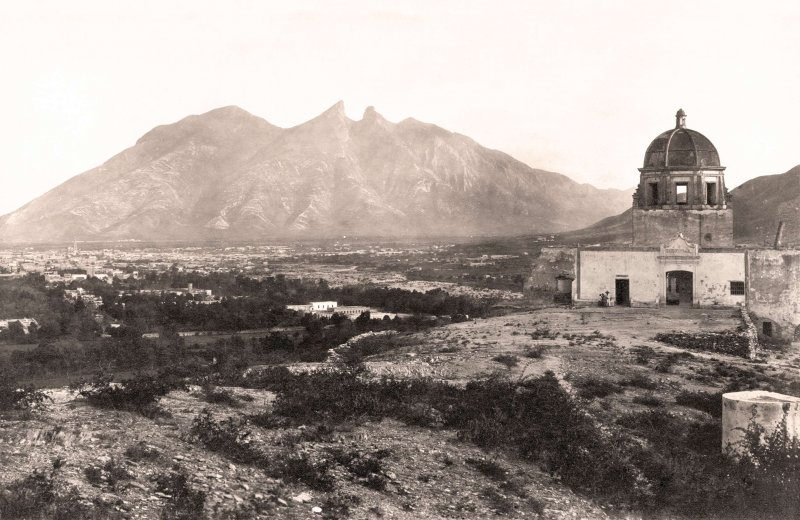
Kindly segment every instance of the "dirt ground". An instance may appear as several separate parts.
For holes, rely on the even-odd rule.
[[[48,470],[55,458],[66,460],[58,475],[67,485],[76,487],[85,499],[111,504],[125,518],[157,519],[170,497],[156,490],[154,478],[179,466],[189,474],[191,487],[207,493],[205,508],[210,518],[238,518],[248,503],[267,503],[264,513],[240,518],[322,518],[326,499],[334,494],[314,491],[300,484],[286,484],[270,478],[253,466],[232,463],[222,456],[185,440],[193,419],[203,408],[210,408],[217,419],[262,411],[274,397],[267,391],[229,389],[255,398],[239,409],[205,403],[198,392],[172,392],[160,402],[173,416],[167,419],[150,420],[129,412],[112,412],[91,407],[65,389],[50,391],[54,401],[45,415],[29,421],[0,423],[0,462],[3,485],[26,476],[35,469]],[[293,449],[317,455],[331,447],[371,452],[389,450],[383,468],[391,483],[382,491],[368,489],[342,472],[336,475],[336,496],[357,496],[360,503],[345,518],[388,518],[412,520],[418,518],[484,518],[500,516],[519,518],[607,518],[601,507],[577,496],[533,465],[520,463],[458,441],[453,431],[435,431],[388,420],[342,428],[330,442],[302,442]],[[112,486],[90,484],[84,472],[88,466],[102,466],[112,457],[123,464],[134,478]],[[507,478],[516,483],[512,494],[502,488],[497,481],[482,474],[467,461],[490,460],[507,470]],[[133,461],[125,457],[125,450],[141,441],[159,454],[156,460]],[[283,430],[277,435],[262,430],[255,441],[278,446],[288,437],[299,435],[302,429]]]
[[[694,351],[665,367],[657,361],[682,350],[654,341],[656,332],[682,331],[697,332],[732,330],[741,323],[735,310],[669,308],[665,309],[587,308],[583,309],[546,309],[460,323],[412,335],[412,340],[398,350],[369,359],[368,365],[375,373],[404,377],[430,376],[460,383],[499,372],[513,378],[539,375],[550,369],[573,391],[575,382],[588,377],[618,381],[640,375],[655,381],[654,389],[625,387],[624,391],[588,402],[589,411],[644,410],[647,406],[634,401],[645,394],[662,402],[664,409],[687,414],[704,413],[676,405],[673,397],[682,390],[720,391],[724,381],[710,369],[720,363],[786,378],[797,378],[800,367],[798,344],[785,353],[768,353],[764,363],[755,364],[738,357]],[[66,460],[59,477],[78,489],[81,496],[111,504],[126,518],[156,519],[170,497],[156,491],[154,477],[179,466],[189,473],[192,487],[207,493],[205,507],[211,518],[231,518],[252,503],[268,504],[256,518],[321,518],[332,494],[313,491],[300,484],[288,484],[269,478],[259,468],[235,463],[188,440],[192,420],[206,407],[218,418],[256,413],[268,408],[274,396],[270,392],[234,388],[232,393],[250,396],[239,408],[205,402],[200,391],[172,392],[160,402],[172,417],[153,420],[132,413],[97,410],[64,388],[50,391],[54,401],[42,415],[23,421],[0,421],[0,485],[25,476],[35,469],[49,469],[57,456]],[[358,497],[348,517],[357,518],[608,518],[601,506],[575,494],[535,466],[482,450],[457,440],[455,432],[407,426],[394,420],[345,427],[325,441],[300,441],[287,448],[316,454],[335,446],[365,451],[388,450],[383,470],[390,482],[384,491],[369,489],[345,473],[337,475],[335,496]],[[126,466],[133,477],[116,485],[90,484],[84,471],[90,465],[102,465],[112,457]],[[511,491],[475,468],[474,460],[490,459],[506,470],[506,480],[516,482]],[[256,442],[283,447],[289,436],[299,437],[303,430],[274,432],[256,428]],[[140,441],[157,450],[158,458],[133,462],[123,452]],[[641,362],[642,347],[652,348],[651,359]]]
[[[634,360],[637,347],[650,347],[659,355],[686,351],[657,341],[653,337],[660,332],[682,331],[691,333],[732,330],[741,324],[738,312],[732,309],[703,309],[672,307],[658,309],[617,307],[613,308],[588,307],[575,309],[547,309],[455,324],[417,335],[418,343],[373,359],[370,363],[376,371],[397,374],[430,375],[458,382],[462,382],[501,371],[512,377],[541,375],[549,369],[559,377],[592,376],[615,379],[643,372],[654,377],[652,369],[644,368]],[[700,351],[690,351],[696,361],[685,362],[672,373],[658,375],[667,386],[679,386],[686,389],[708,389],[709,385],[700,384],[688,377],[691,364],[701,365],[708,361],[722,361],[737,366],[753,366],[750,362],[739,357]],[[785,353],[765,353],[765,371],[797,376],[800,366],[800,345],[796,344]],[[500,355],[518,356],[518,364],[510,369],[492,359]],[[527,358],[526,353],[536,346],[545,349],[541,358]],[[590,339],[596,332],[604,337]],[[573,341],[564,335],[577,335]]]

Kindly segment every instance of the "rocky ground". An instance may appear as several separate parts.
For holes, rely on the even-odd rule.
[[[27,419],[0,420],[0,484],[5,485],[38,470],[50,471],[54,460],[59,460],[58,478],[77,489],[82,499],[105,504],[122,518],[158,518],[175,498],[158,486],[159,477],[184,471],[191,489],[205,493],[204,509],[210,518],[486,518],[608,518],[603,507],[577,495],[533,465],[482,450],[458,440],[454,431],[409,426],[392,420],[338,426],[331,435],[315,436],[302,427],[279,430],[255,427],[252,441],[271,453],[306,453],[311,459],[329,456],[333,449],[366,456],[380,453],[382,486],[373,486],[341,467],[334,468],[335,490],[317,491],[302,485],[268,477],[263,470],[206,449],[190,436],[192,422],[206,408],[217,420],[268,411],[274,395],[267,391],[231,388],[237,405],[209,403],[200,388],[172,392],[160,401],[168,415],[151,420],[135,413],[96,409],[67,389],[49,390],[53,400],[46,410]],[[587,401],[588,410],[598,414],[648,408],[642,396],[653,397],[661,408],[688,414],[703,413],[676,405],[673,397],[681,390],[717,391],[735,367],[774,377],[797,377],[800,366],[797,348],[764,356],[765,362],[754,365],[743,358],[693,351],[690,356],[670,356],[685,351],[652,340],[657,332],[681,331],[692,332],[732,330],[740,321],[733,310],[591,308],[542,310],[456,324],[407,337],[397,350],[371,358],[367,364],[373,372],[396,377],[430,376],[459,383],[498,372],[517,378],[552,370],[574,393],[586,378],[601,378],[618,384],[637,375],[652,382],[649,388],[628,386],[607,396]],[[125,469],[114,477],[113,468]]]
[[[205,509],[210,518],[473,518],[500,515],[524,518],[605,518],[603,509],[575,495],[532,465],[522,464],[458,441],[454,433],[408,426],[392,420],[348,426],[337,431],[331,439],[303,441],[303,428],[272,432],[260,431],[256,441],[277,446],[291,442],[290,450],[308,453],[312,458],[324,456],[332,448],[364,453],[388,452],[381,465],[388,484],[384,490],[372,490],[344,471],[336,471],[336,492],[321,492],[267,477],[262,470],[245,464],[237,464],[187,439],[192,421],[203,409],[210,409],[216,418],[261,412],[273,398],[269,392],[237,389],[231,391],[254,398],[237,408],[206,403],[199,391],[175,391],[160,402],[173,417],[150,420],[133,413],[95,409],[65,389],[50,391],[53,401],[46,412],[33,419],[18,422],[6,421],[0,426],[0,461],[3,485],[26,476],[36,469],[49,470],[54,459],[66,461],[58,475],[68,486],[74,486],[86,500],[108,504],[124,518],[157,519],[173,497],[157,490],[157,478],[179,468],[188,474],[190,487],[206,493]],[[87,468],[102,468],[112,460],[126,469],[130,476],[113,484],[104,472],[92,483]],[[484,460],[504,472],[502,476],[487,476],[478,469]],[[130,455],[133,446],[152,454],[139,461]],[[330,510],[342,504],[354,504],[345,516]]]

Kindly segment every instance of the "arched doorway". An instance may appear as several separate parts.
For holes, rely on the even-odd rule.
[[[666,274],[666,301],[667,305],[691,305],[693,301],[693,273],[689,271],[677,270],[675,271],[668,271]]]

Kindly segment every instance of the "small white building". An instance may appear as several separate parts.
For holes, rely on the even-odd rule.
[[[32,324],[38,328],[38,323],[35,319],[31,318],[20,318],[18,319],[0,319],[0,330],[7,330],[12,322],[19,322],[23,329],[25,334],[29,334],[29,328]]]
[[[348,318],[354,320],[364,312],[373,312],[373,310],[365,306],[338,306],[338,302],[334,301],[320,301],[304,304],[299,304],[287,305],[286,309],[326,317],[331,317],[334,313]],[[384,313],[377,311],[383,318]],[[396,316],[391,313],[390,317]]]
[[[332,310],[338,307],[338,303],[335,301],[318,301],[316,302],[310,302],[311,310],[313,312],[323,312]]]

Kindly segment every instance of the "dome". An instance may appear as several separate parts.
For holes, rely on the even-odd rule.
[[[720,167],[719,155],[713,144],[699,132],[685,128],[685,114],[681,108],[676,115],[676,127],[661,134],[654,139],[645,153],[644,168],[660,169],[665,168],[697,168]]]

